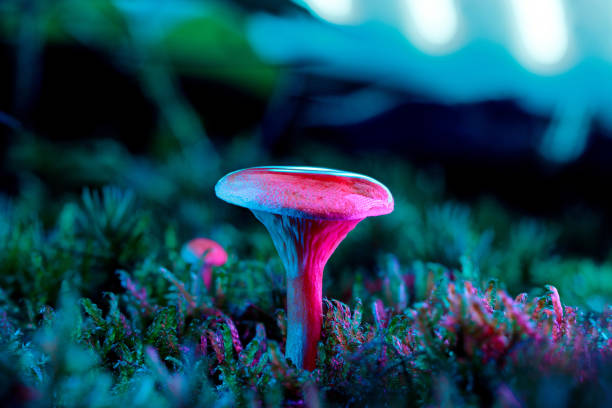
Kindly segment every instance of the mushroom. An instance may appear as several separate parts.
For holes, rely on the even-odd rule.
[[[216,195],[223,200],[235,205],[249,208],[268,230],[286,269],[287,281],[287,307],[288,323],[285,355],[297,366],[312,371],[316,364],[317,345],[320,338],[322,319],[322,280],[324,266],[335,249],[350,231],[366,217],[387,214],[393,210],[394,202],[390,191],[381,183],[365,175],[324,168],[278,166],[249,168],[227,174],[215,186]]]
[[[187,263],[194,264],[202,262],[202,266],[200,274],[206,289],[209,290],[212,282],[212,266],[221,266],[225,264],[227,260],[227,254],[221,245],[211,239],[203,238],[195,238],[183,246],[181,253],[182,257]]]

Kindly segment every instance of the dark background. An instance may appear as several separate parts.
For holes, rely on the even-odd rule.
[[[306,125],[300,116],[310,100],[321,94],[339,94],[368,84],[305,75],[300,81],[300,89],[292,89],[282,102],[271,104],[269,99],[257,97],[234,86],[188,75],[177,75],[180,91],[202,121],[213,144],[222,149],[234,136],[256,131],[259,145],[278,161],[299,152],[304,143],[324,145],[346,155],[375,151],[383,156],[393,156],[421,168],[434,168],[443,175],[449,195],[465,202],[490,194],[518,212],[541,217],[557,216],[574,207],[587,207],[601,214],[605,220],[600,237],[603,247],[575,249],[601,256],[608,239],[604,233],[609,225],[612,196],[609,191],[612,167],[609,157],[612,150],[610,131],[597,124],[592,127],[586,151],[572,163],[550,163],[539,155],[535,148],[550,119],[524,110],[513,100],[485,101],[470,104],[448,105],[431,100],[414,102],[418,95],[402,94],[403,102],[390,110],[363,122],[344,126]],[[9,166],[6,157],[20,132],[30,132],[49,141],[65,143],[81,143],[86,139],[111,138],[121,143],[133,154],[149,154],[153,142],[159,110],[143,93],[138,81],[128,73],[117,70],[105,54],[77,45],[47,45],[36,62],[39,72],[29,91],[31,95],[18,106],[16,64],[17,46],[5,40],[1,45],[0,109],[3,113],[1,184],[3,192],[13,195],[18,192],[19,168]],[[302,75],[285,66],[283,75]]]
[[[568,95],[581,89],[606,89],[606,63],[595,54],[556,74],[543,74],[520,65],[507,44],[477,40],[443,56],[421,52],[389,22],[334,25],[292,2],[217,2],[202,11],[200,2],[185,2],[195,8],[139,2],[141,8],[130,9],[114,1],[5,2],[0,10],[0,131],[0,189],[10,197],[25,197],[50,225],[65,201],[78,196],[83,188],[112,184],[136,190],[140,198],[180,225],[181,236],[226,234],[219,221],[260,230],[254,219],[214,198],[213,183],[230,170],[260,164],[314,165],[365,172],[388,184],[394,194],[425,212],[435,203],[446,201],[469,207],[480,233],[493,228],[497,245],[508,233],[498,220],[507,217],[555,224],[561,232],[553,253],[605,261],[610,257],[611,196],[610,191],[612,143],[605,113],[594,108],[584,131],[588,135],[585,150],[564,161],[551,161],[539,152],[544,137],[554,122],[564,118],[554,107],[530,102],[555,95]],[[271,57],[255,29],[269,26],[274,36],[263,42],[275,50],[274,37],[292,42],[294,54]],[[453,83],[472,82],[462,99],[446,95],[438,90]],[[384,51],[380,66],[361,68],[370,58],[366,39]],[[355,251],[353,264],[375,265],[377,252]],[[492,201],[507,215],[488,215],[483,209]],[[384,250],[386,237],[370,235],[377,249]],[[405,63],[406,78],[386,65]],[[509,75],[505,93],[498,89],[505,75]],[[431,261],[456,262],[431,255]],[[286,21],[296,30],[278,28]],[[374,97],[354,97],[370,91]],[[378,104],[378,96],[392,103]],[[237,241],[239,233],[225,239]],[[403,261],[413,259],[409,251]]]

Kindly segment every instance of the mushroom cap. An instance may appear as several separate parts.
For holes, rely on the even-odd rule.
[[[204,254],[204,263],[214,266],[220,266],[226,263],[227,259],[227,254],[221,245],[214,241],[206,238],[196,238],[186,243],[181,252],[181,253],[184,260],[189,263],[195,263],[201,260],[201,259]]]
[[[253,210],[310,219],[333,220],[349,220],[362,219],[366,217],[387,214],[393,211],[394,203],[391,193],[383,184],[369,177],[360,174],[325,168],[284,166],[269,166],[248,168],[227,174],[215,186],[216,195],[224,201]]]

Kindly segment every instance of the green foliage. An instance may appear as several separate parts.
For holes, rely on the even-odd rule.
[[[121,265],[129,264],[133,261],[142,257],[147,249],[146,240],[148,223],[147,216],[136,206],[134,194],[130,191],[125,192],[113,187],[105,187],[101,192],[85,189],[82,195],[82,209],[77,216],[77,223],[81,232],[87,240],[92,242],[91,246],[99,250],[98,256],[113,259]]]
[[[163,230],[136,200],[134,194],[111,187],[97,191],[85,190],[80,202],[67,202],[48,229],[18,201],[3,200],[0,227],[2,286],[0,293],[0,397],[14,405],[107,407],[128,404],[132,406],[192,406],[211,407],[250,406],[254,401],[267,407],[296,404],[417,406],[446,404],[485,405],[538,404],[547,394],[556,393],[565,405],[607,405],[612,387],[612,308],[604,306],[608,283],[596,284],[608,270],[607,264],[551,257],[556,233],[530,221],[509,229],[508,247],[517,258],[516,265],[493,253],[491,238],[479,236],[465,208],[454,204],[433,208],[426,221],[437,233],[426,238],[452,265],[414,260],[404,266],[397,255],[379,256],[377,279],[359,278],[352,281],[349,304],[333,299],[325,299],[323,330],[316,369],[311,373],[298,369],[285,360],[284,274],[279,261],[265,250],[259,258],[239,260],[233,255],[225,266],[215,269],[213,287],[208,292],[199,278],[199,266],[187,264],[179,255],[180,243],[173,227],[165,227],[165,233],[152,236],[151,230]],[[496,267],[525,278],[540,288],[535,295],[520,294],[513,300],[503,288],[503,280],[486,280],[483,271],[495,262]],[[561,274],[561,294],[583,301],[584,310],[563,304],[556,287],[545,285],[554,274]]]

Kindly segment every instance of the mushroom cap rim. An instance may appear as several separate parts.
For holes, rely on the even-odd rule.
[[[363,219],[372,216],[376,216],[388,214],[392,212],[394,206],[392,194],[384,184],[371,177],[358,173],[329,168],[302,166],[254,166],[233,171],[223,176],[215,185],[215,192],[218,198],[231,204],[246,208],[252,211],[257,211],[303,219],[337,221]],[[323,216],[312,214],[295,208],[287,207],[272,207],[264,205],[256,201],[246,203],[239,200],[233,200],[227,194],[219,192],[223,181],[235,174],[250,170],[266,170],[275,171],[281,173],[299,173],[300,169],[305,174],[325,174],[333,176],[353,178],[357,178],[365,180],[382,188],[387,192],[387,204],[391,204],[386,208],[382,208],[378,211],[366,214],[327,215]]]

